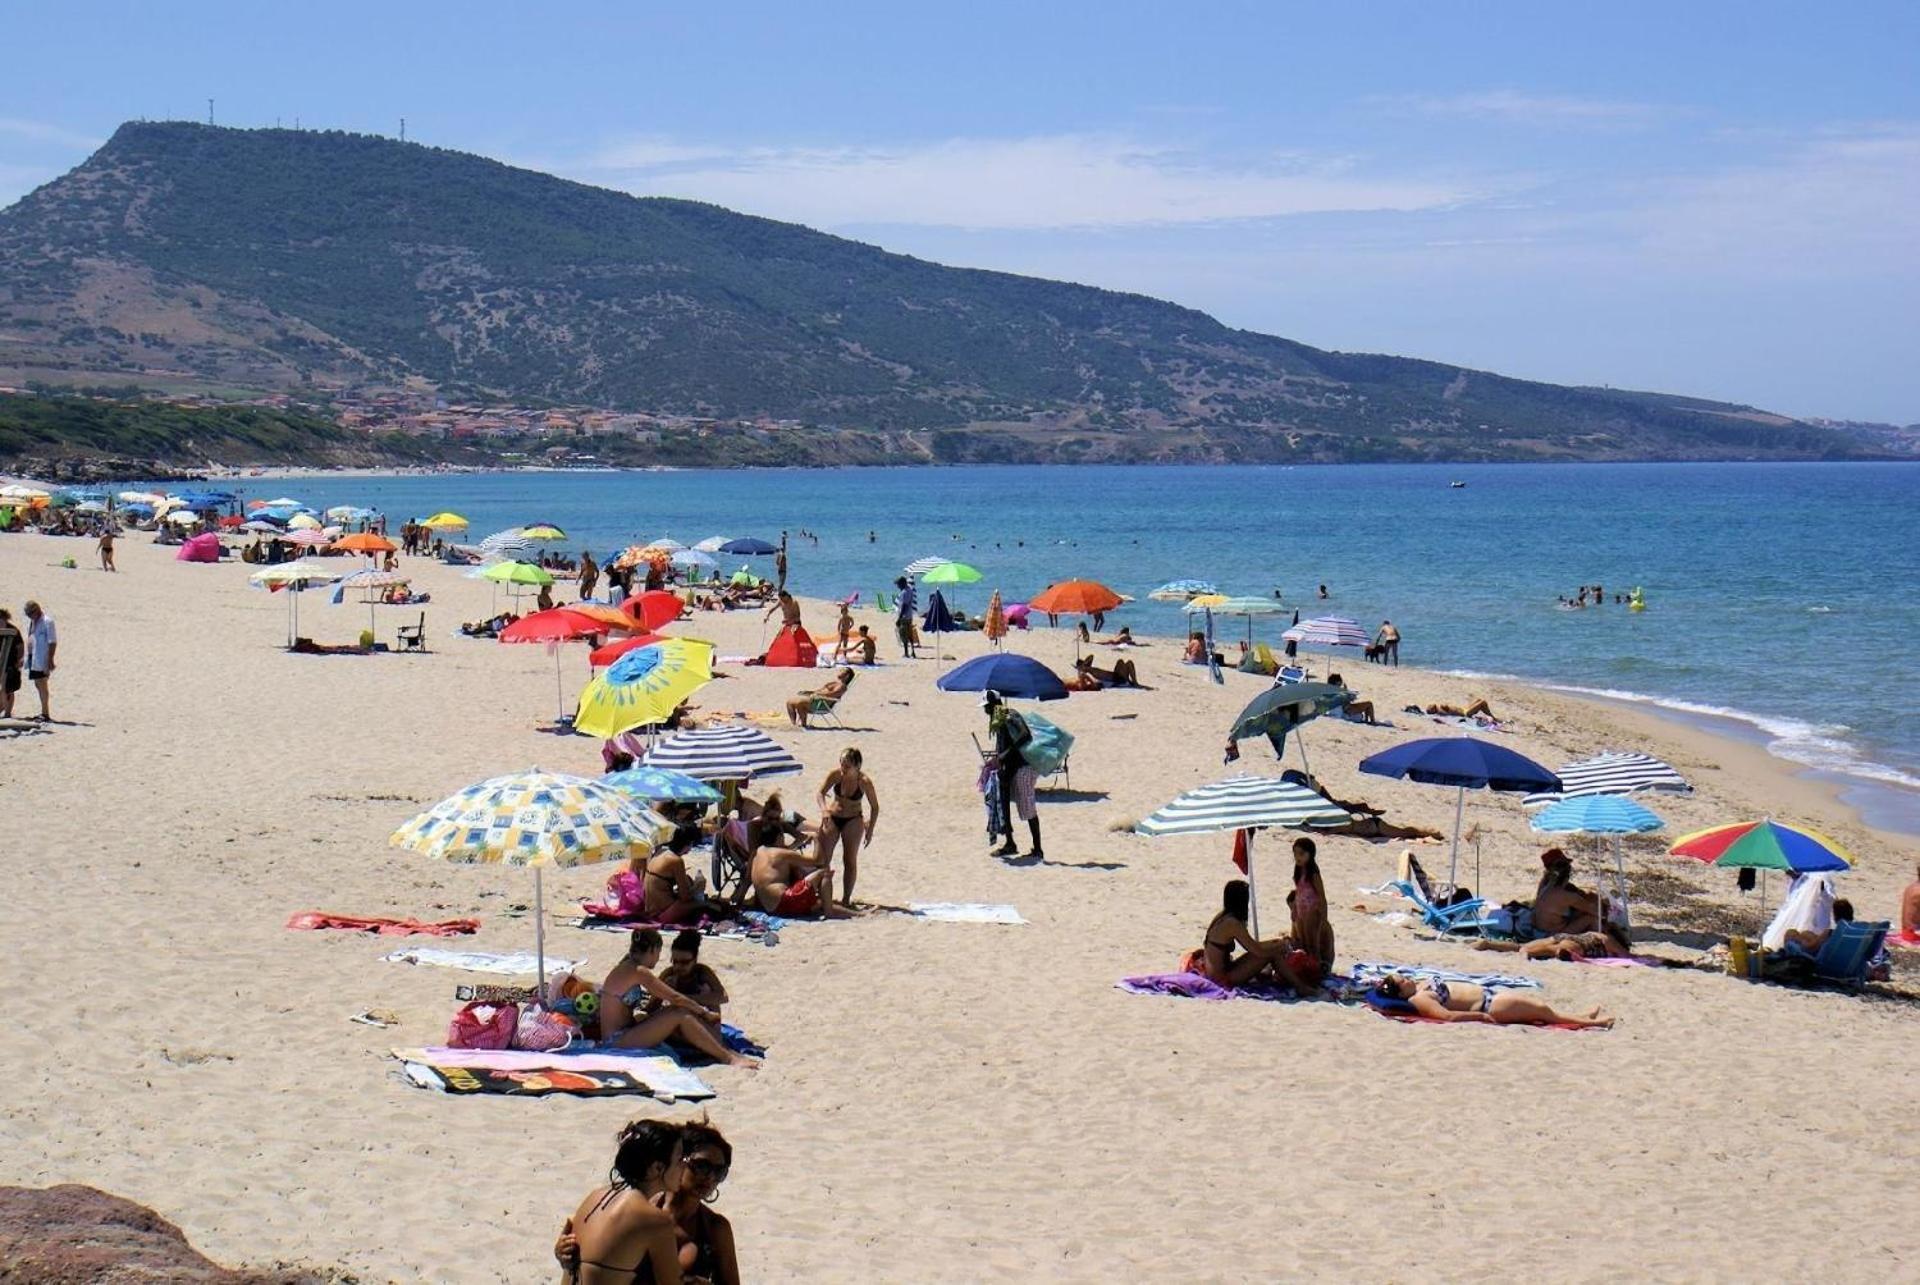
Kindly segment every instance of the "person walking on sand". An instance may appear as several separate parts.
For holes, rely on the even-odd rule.
[[[6,609],[0,607],[0,718],[12,718],[16,694],[21,687],[25,640]]]
[[[1390,620],[1384,620],[1375,638],[1375,644],[1380,650],[1381,663],[1398,667],[1398,649],[1400,641],[1399,631],[1393,626]]]
[[[115,532],[111,526],[105,526],[101,530],[97,545],[102,571],[115,572],[114,549]]]
[[[26,669],[28,679],[32,681],[40,703],[40,711],[36,721],[51,722],[49,684],[54,669],[57,646],[57,632],[52,618],[45,613],[37,601],[27,601],[23,607],[29,623],[26,651]]]
[[[579,562],[578,596],[581,601],[591,599],[599,581],[599,569],[589,551],[583,550]]]

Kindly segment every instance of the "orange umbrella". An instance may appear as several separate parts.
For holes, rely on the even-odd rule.
[[[636,628],[637,622],[630,616],[615,608],[596,603],[582,603],[569,604],[561,609],[596,622],[611,629],[628,630]]]
[[[1051,586],[1031,599],[1028,604],[1031,609],[1048,615],[1104,613],[1121,605],[1123,600],[1119,594],[1096,581],[1072,580]]]
[[[989,640],[997,644],[1008,632],[1008,626],[1003,607],[1001,592],[997,588],[991,595],[986,613],[984,631]]]
[[[366,553],[382,553],[395,551],[398,546],[375,533],[363,532],[349,535],[335,541],[331,547],[342,550]]]

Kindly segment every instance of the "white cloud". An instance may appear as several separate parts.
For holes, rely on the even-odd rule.
[[[53,124],[21,118],[0,117],[0,137],[24,142],[69,148],[97,149],[105,140]]]
[[[1237,164],[1197,157],[1168,147],[1105,136],[1051,135],[1008,139],[953,139],[898,146],[709,148],[658,137],[611,142],[575,164],[558,166],[575,177],[645,195],[682,196],[817,226],[902,225],[1014,229],[1215,223],[1318,213],[1421,210],[1448,206],[1479,195],[1464,182],[1418,176],[1373,175],[1352,158],[1269,155]]]
[[[1668,111],[1653,104],[1572,96],[1528,93],[1512,89],[1494,89],[1453,95],[1397,97],[1380,101],[1425,115],[1482,119],[1507,123],[1553,125],[1577,124],[1618,126],[1648,124]]]

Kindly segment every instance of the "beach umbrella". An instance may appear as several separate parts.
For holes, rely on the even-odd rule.
[[[198,524],[200,519],[197,514],[187,509],[179,509],[169,512],[165,519],[170,525],[189,526]]]
[[[551,573],[534,563],[519,561],[501,561],[485,567],[479,572],[479,577],[496,583],[542,586],[551,585],[554,579]]]
[[[1563,783],[1560,791],[1531,795],[1522,801],[1528,807],[1554,802],[1560,799],[1594,795],[1624,795],[1647,791],[1692,794],[1692,787],[1680,773],[1663,761],[1649,754],[1609,751],[1563,765],[1555,771]]]
[[[1766,909],[1766,871],[1777,870],[1798,874],[1842,871],[1852,868],[1851,855],[1835,841],[1813,830],[1786,825],[1767,818],[1761,821],[1725,824],[1689,834],[1676,841],[1670,852],[1727,868],[1751,868],[1761,870],[1761,903],[1763,917]]]
[[[1467,789],[1489,789],[1501,792],[1531,792],[1560,789],[1560,779],[1549,770],[1513,750],[1471,737],[1440,737],[1408,741],[1362,760],[1358,769],[1367,773],[1456,788],[1458,792],[1450,865],[1449,883],[1457,882],[1458,847],[1464,808],[1464,794]]]
[[[902,572],[908,576],[919,577],[936,568],[947,564],[950,560],[943,557],[933,556],[927,556],[908,563]]]
[[[451,511],[443,511],[429,517],[418,524],[432,530],[443,531],[464,530],[470,525],[468,520],[461,515]]]
[[[604,667],[628,652],[663,640],[667,636],[655,633],[645,633],[608,642],[589,653],[589,664],[596,668]],[[628,628],[635,622],[628,620]]]
[[[282,537],[285,542],[303,547],[313,548],[327,546],[330,542],[330,538],[321,531],[309,529],[302,529],[288,534]]]
[[[153,515],[154,509],[152,504],[142,501],[121,503],[120,508],[121,513],[142,517],[148,517]]]
[[[647,550],[644,546],[630,545],[606,564],[609,569],[624,569],[637,566],[641,563],[647,561]]]
[[[1247,596],[1223,597],[1215,595],[1196,596],[1193,602],[1199,603],[1212,615],[1245,617],[1247,621],[1247,641],[1250,648],[1253,641],[1253,618],[1281,614],[1287,610],[1277,600]],[[1187,608],[1191,612],[1193,603]]]
[[[390,844],[449,862],[531,866],[536,874],[534,918],[540,994],[545,997],[543,868],[550,866],[570,867],[627,858],[637,852],[646,852],[671,833],[671,826],[636,795],[595,779],[535,771],[493,778],[465,788],[404,823],[390,838]]]
[[[1009,630],[1008,620],[1004,609],[1000,590],[996,589],[992,593],[989,600],[984,625],[984,631],[993,647],[998,649]]]
[[[752,538],[741,538],[728,541],[719,548],[717,552],[739,556],[769,556],[778,552],[778,546],[763,540]]]
[[[715,535],[697,542],[692,548],[697,551],[712,554],[724,551],[726,545],[733,541],[730,537]]]
[[[803,768],[787,751],[758,729],[740,724],[723,724],[677,732],[661,741],[645,754],[645,765],[676,770],[706,781],[739,781],[798,773]]]
[[[666,723],[679,704],[712,680],[711,661],[714,645],[697,639],[669,638],[620,656],[582,689],[574,730],[607,739],[636,727]]]
[[[669,537],[663,536],[648,542],[646,547],[661,550],[670,554],[685,550],[687,546]]]
[[[410,578],[404,573],[368,568],[343,577],[337,582],[332,600],[332,605],[341,605],[348,590],[362,591],[367,594],[364,600],[369,609],[369,633],[375,629],[375,609],[381,602],[381,591],[394,587],[404,587],[410,584]]]
[[[1620,838],[1624,834],[1646,833],[1664,827],[1664,821],[1649,809],[1617,795],[1586,795],[1566,799],[1542,810],[1531,819],[1531,828],[1542,833],[1591,834],[1611,836],[1620,924],[1630,927],[1630,916]]]
[[[127,490],[119,492],[116,497],[120,501],[126,503],[138,503],[150,506],[157,504],[166,497],[154,492],[148,491]],[[9,488],[0,488],[0,496],[4,496]]]
[[[1248,704],[1235,719],[1229,731],[1229,739],[1236,741],[1258,735],[1266,736],[1274,746],[1277,757],[1284,758],[1286,737],[1289,731],[1312,719],[1342,707],[1353,698],[1354,693],[1344,687],[1321,683],[1296,683],[1269,687]],[[1301,748],[1303,765],[1311,775],[1303,738],[1296,738]]]
[[[371,532],[361,532],[344,536],[334,542],[333,547],[337,549],[371,555],[396,551],[397,547],[394,543],[379,535]]]
[[[46,499],[51,498],[51,492],[21,483],[12,483],[0,487],[0,499],[21,500]]]
[[[510,528],[482,538],[477,546],[486,561],[537,561],[538,555],[534,542],[524,538],[518,528]]]
[[[943,651],[938,635],[949,632],[959,632],[960,628],[954,619],[941,592],[937,588],[930,595],[927,609],[922,618],[921,627],[925,632],[935,635],[934,644],[936,655],[937,669],[943,658]]]
[[[608,774],[600,779],[605,783],[627,791],[649,802],[677,802],[712,803],[723,799],[722,792],[695,777],[676,771],[649,766],[639,766],[625,771]]]
[[[730,584],[752,587],[766,583],[761,578],[757,577],[743,567],[732,574],[728,579]]]
[[[1116,608],[1124,602],[1120,595],[1103,584],[1085,580],[1072,580],[1052,585],[1030,599],[1027,605],[1032,610],[1051,615],[1072,614],[1099,614]]]
[[[685,609],[685,603],[674,593],[664,590],[648,590],[628,598],[621,608],[629,618],[627,628],[643,628],[650,633],[680,618]]]
[[[337,505],[324,510],[324,517],[340,520],[349,520],[361,511],[350,505]]]
[[[995,652],[968,660],[937,680],[936,686],[945,691],[995,691],[1008,698],[1048,701],[1067,698],[1069,692],[1062,680],[1042,663],[1027,656],[1006,652]]]
[[[568,541],[569,537],[565,531],[555,525],[547,523],[539,523],[524,527],[519,530],[520,537],[526,540],[551,543]]]
[[[218,523],[219,528],[230,530],[242,529],[248,525],[246,518],[236,514],[231,514],[219,518]],[[80,509],[84,510],[87,506],[83,505]]]
[[[74,505],[74,512],[89,514],[103,514],[107,512],[107,507],[103,502],[95,500],[85,500]],[[225,518],[221,522],[225,525]]]
[[[1282,639],[1301,645],[1319,648],[1350,647],[1366,648],[1371,645],[1371,638],[1354,619],[1338,616],[1323,616],[1303,621],[1282,632]]]
[[[1321,827],[1341,825],[1351,820],[1350,814],[1310,789],[1279,779],[1240,775],[1186,791],[1135,825],[1134,832],[1149,837],[1248,831],[1247,866],[1251,908],[1249,930],[1258,936],[1257,890],[1252,831],[1272,827]]]
[[[595,601],[580,601],[566,605],[565,609],[579,615],[598,622],[603,626],[603,631],[610,630],[632,631],[637,627],[634,619],[622,610]]]
[[[249,519],[243,523],[238,529],[245,532],[257,534],[283,534],[280,528],[269,522],[258,521]],[[139,505],[125,505],[122,511],[133,511],[146,507]]]
[[[707,553],[693,549],[679,549],[672,554],[670,560],[673,565],[689,569],[711,568],[717,565],[714,557]]]
[[[1164,601],[1185,602],[1202,595],[1218,595],[1217,587],[1211,582],[1195,579],[1181,579],[1171,581],[1156,588],[1149,593],[1148,598]]]
[[[250,584],[273,591],[286,590],[289,594],[289,624],[288,645],[291,646],[297,637],[298,594],[310,586],[331,583],[341,578],[341,573],[324,567],[315,562],[303,559],[267,567],[249,576]]]
[[[547,643],[554,659],[556,683],[556,726],[565,724],[564,694],[559,647],[560,642],[587,638],[607,633],[608,625],[569,607],[558,607],[531,613],[512,623],[500,632],[499,641],[503,643]]]
[[[948,561],[931,568],[919,577],[922,583],[930,585],[955,585],[979,582],[981,574],[976,568],[960,562]]]
[[[279,508],[299,509],[307,507],[302,501],[289,497],[280,497],[264,501],[264,507]],[[226,498],[232,498],[221,493]]]

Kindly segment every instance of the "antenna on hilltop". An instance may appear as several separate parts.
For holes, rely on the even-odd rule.
[[[404,117],[400,117],[400,127],[399,138],[401,142],[406,142],[406,122]]]
[[[208,109],[208,117],[207,122],[210,127],[214,124],[214,99],[210,97],[207,99]]]

